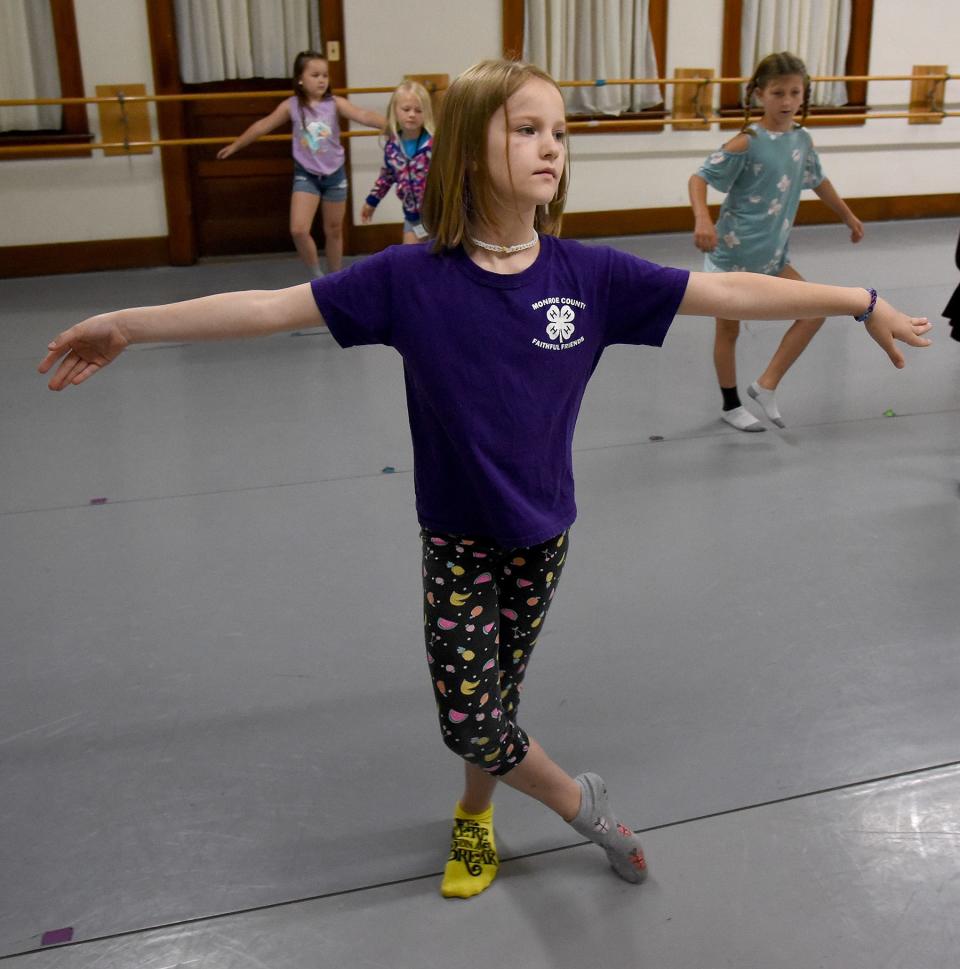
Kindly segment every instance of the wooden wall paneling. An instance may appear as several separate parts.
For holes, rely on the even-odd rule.
[[[184,147],[163,147],[161,156],[168,229],[169,261],[174,265],[189,265],[197,260],[197,245],[193,219],[188,149]],[[146,5],[156,94],[173,94],[182,93],[179,71],[179,64],[173,0],[151,0]],[[183,102],[158,102],[156,106],[158,129],[161,139],[173,139],[186,137]]]
[[[153,140],[147,102],[141,101],[123,105],[119,99],[111,103],[101,103],[97,105],[100,121],[101,137],[104,142],[132,142]],[[96,97],[116,97],[121,94],[130,97],[146,95],[146,85],[139,83],[128,84],[96,85]],[[142,146],[127,149],[123,148],[103,148],[104,156],[113,156],[135,154],[152,154],[154,148]]]
[[[741,73],[741,38],[742,0],[724,0],[723,35],[721,62],[721,77],[739,77]],[[741,86],[734,82],[721,84],[720,99],[721,112],[727,113],[741,110]]]
[[[189,148],[190,187],[198,252],[201,257],[294,250],[289,231],[289,201],[293,169],[289,143],[258,140],[231,158],[221,161],[215,157],[223,144],[200,145]],[[233,138],[276,106],[278,99],[250,97],[240,99],[191,101],[186,104],[185,121],[190,137]],[[286,83],[281,79],[251,79],[189,85],[190,92],[282,90]],[[274,134],[290,133],[288,128],[275,130]]]
[[[85,92],[79,50],[79,42],[73,0],[50,0],[50,5],[54,30],[62,97],[85,97]],[[63,130],[65,134],[89,135],[89,126],[86,105],[63,105]]]
[[[502,0],[502,57],[513,60],[519,60],[523,58],[525,0]]]
[[[677,119],[689,118],[695,119],[712,114],[711,86],[696,82],[673,85],[673,97],[672,118]],[[709,68],[676,68],[674,72],[674,78],[713,78],[715,71]],[[709,130],[711,126],[709,121],[693,120],[688,123],[673,124],[673,130]]]
[[[32,276],[160,265],[168,264],[167,237],[155,237],[0,247],[0,277]],[[692,231],[692,216],[688,206],[570,213],[564,217],[564,236],[582,238],[663,232]],[[960,217],[960,193],[933,195],[858,198],[846,200],[863,221],[885,221],[903,219]],[[354,253],[374,253],[400,241],[400,224],[358,227]],[[805,200],[800,203],[796,223],[805,225],[838,222],[837,216],[819,200]],[[715,219],[720,206],[713,205],[711,211]]]
[[[348,86],[347,59],[347,42],[345,31],[343,0],[316,0],[320,5],[320,21],[321,37],[324,45],[331,41],[335,41],[339,44],[340,60],[329,62],[330,76],[330,84],[332,88],[344,88]],[[343,252],[351,255],[354,251],[354,236],[356,229],[353,219],[353,179],[348,177],[348,194],[343,229]],[[345,165],[348,175],[352,173],[350,139],[343,139],[345,155]],[[318,208],[318,218],[315,223],[314,233],[318,247],[322,251],[322,226]],[[342,122],[343,129],[349,130],[351,122]]]
[[[922,114],[934,111],[939,112],[944,110],[944,101],[946,82],[942,80],[930,80],[924,75],[948,73],[947,65],[914,65],[911,72],[916,79],[911,82],[909,112]],[[942,117],[921,117],[915,118],[911,117],[907,124],[942,124]]]
[[[14,155],[0,154],[0,161],[7,160],[90,157],[93,151],[86,145],[94,139],[90,131],[86,104],[62,105],[60,129],[12,134],[0,134],[0,145],[25,149]],[[83,98],[86,94],[82,72],[73,0],[48,0],[51,12],[61,96]],[[55,156],[39,148],[34,153],[28,150],[31,145],[43,146],[52,145],[77,145],[75,149],[57,152]]]
[[[661,232],[693,232],[693,218],[689,206],[568,213],[563,218],[563,236],[577,238],[639,234]],[[960,192],[951,194],[846,198],[852,210],[863,221],[951,217],[960,216]],[[803,225],[839,223],[839,217],[818,198],[800,201],[796,223]],[[719,213],[719,205],[710,205],[711,214],[715,221]]]
[[[56,273],[71,273],[160,266],[169,264],[167,236],[122,239],[12,246],[0,248],[0,278],[38,276],[44,276]]]
[[[851,12],[851,33],[845,69],[848,75],[865,75],[869,73],[869,67],[872,31],[872,21],[874,0],[853,0]],[[867,81],[852,81],[847,83],[848,104],[866,108],[868,94]]]

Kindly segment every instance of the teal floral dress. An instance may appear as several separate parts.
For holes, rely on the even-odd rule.
[[[825,177],[808,131],[799,125],[786,132],[772,132],[758,124],[748,126],[749,144],[745,152],[730,152],[722,148],[712,153],[696,173],[714,188],[726,194],[716,226],[718,240],[716,249],[705,256],[705,270],[710,271],[748,271],[776,276],[788,261],[788,240],[803,189],[815,189]]]

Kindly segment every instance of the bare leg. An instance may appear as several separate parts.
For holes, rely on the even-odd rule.
[[[574,818],[579,810],[581,793],[579,785],[554,762],[548,756],[538,742],[530,738],[530,747],[523,761],[506,775],[498,778],[469,763],[465,763],[465,788],[460,803],[464,810],[472,814],[482,813],[489,806],[497,781],[501,780],[509,786],[540,801],[558,813],[563,819],[568,821]]]
[[[823,324],[825,318],[798,319],[786,332],[778,348],[763,374],[758,378],[757,383],[762,389],[775,390],[785,374],[796,361]],[[780,277],[803,281],[803,277],[790,265],[786,264],[779,274]]]
[[[736,363],[735,354],[736,344],[740,329],[740,321],[717,318],[714,351],[714,363],[720,387],[736,387]]]
[[[322,219],[325,238],[325,251],[328,272],[338,272],[342,267],[343,245],[343,225],[346,208],[346,202],[334,202],[322,201]]]
[[[464,766],[465,781],[464,786],[464,792],[460,800],[460,805],[468,814],[481,814],[490,806],[491,800],[498,781],[497,777],[487,773],[478,767],[465,761]]]
[[[537,741],[529,737],[530,745],[524,760],[510,772],[500,778],[507,785],[542,802],[567,821],[574,819],[580,809],[581,789],[577,782],[552,761]]]
[[[413,232],[409,231],[405,231],[403,234],[403,244],[415,244],[419,242],[418,238]]]
[[[320,200],[319,196],[306,192],[293,192],[291,196],[290,219],[290,231],[299,256],[310,271],[314,273],[319,270],[319,257],[316,245],[311,234],[312,225]]]

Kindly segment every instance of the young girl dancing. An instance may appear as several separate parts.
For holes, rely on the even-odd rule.
[[[314,276],[322,276],[317,248],[310,232],[318,207],[321,203],[327,270],[334,273],[342,267],[343,231],[348,184],[344,163],[344,150],[340,139],[339,118],[345,118],[370,127],[383,129],[385,122],[383,116],[374,111],[357,107],[342,97],[333,95],[329,88],[329,67],[326,58],[316,51],[308,50],[296,55],[292,71],[294,95],[284,101],[270,114],[254,123],[236,139],[218,152],[217,159],[225,159],[284,124],[293,122],[292,144],[294,171],[290,211],[290,229],[298,254]]]
[[[758,64],[746,88],[746,116],[743,131],[710,156],[689,181],[689,193],[695,218],[694,243],[705,255],[705,270],[715,272],[746,271],[799,280],[803,278],[789,262],[788,240],[803,188],[811,188],[849,227],[853,244],[863,238],[863,226],[823,174],[808,131],[793,120],[799,110],[803,121],[808,111],[810,82],[804,63],[789,52],[771,54]],[[776,387],[824,322],[822,315],[799,319],[789,328],[765,371],[747,389],[775,426],[784,427],[775,396]],[[737,389],[735,350],[740,327],[739,318],[717,317],[714,360],[723,400],[721,418],[741,431],[763,431],[763,425],[741,405]],[[712,223],[707,206],[707,183],[726,194],[716,226]],[[758,123],[750,123],[751,97],[756,96],[764,112]]]
[[[443,895],[466,897],[486,889],[498,871],[491,798],[498,781],[539,800],[604,850],[615,872],[629,882],[641,882],[647,867],[638,838],[613,812],[604,782],[593,772],[571,777],[517,723],[520,689],[569,554],[569,529],[576,515],[572,469],[572,434],[584,390],[606,347],[620,343],[660,346],[676,313],[766,319],[844,314],[857,317],[898,368],[905,363],[893,339],[921,348],[929,323],[906,316],[866,289],[818,285],[747,273],[711,274],[661,267],[620,251],[556,238],[568,185],[564,101],[554,81],[539,69],[516,61],[482,61],[456,79],[446,95],[422,214],[433,244],[391,247],[338,274],[284,290],[228,293],[179,303],[105,313],[73,326],[51,342],[39,371],[55,370],[48,386],[55,390],[84,383],[132,343],[249,337],[325,324],[339,345],[384,344],[396,348],[404,362],[421,536],[425,646],[444,743],[464,760],[464,788],[455,810],[452,844],[441,887]]]
[[[362,209],[361,220],[365,225],[371,221],[375,209],[394,183],[403,208],[403,242],[408,245],[426,239],[427,233],[422,225],[420,213],[430,164],[434,123],[429,95],[422,85],[414,81],[405,81],[398,86],[388,103],[386,132],[388,136],[384,149],[384,162],[377,180]]]

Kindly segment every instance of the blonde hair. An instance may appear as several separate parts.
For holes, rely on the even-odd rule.
[[[804,95],[801,111],[801,126],[806,119],[809,109],[811,82],[804,62],[798,56],[786,51],[768,55],[759,62],[746,86],[744,97],[744,122],[742,131],[746,131],[751,121],[750,114],[753,94],[758,89],[764,88],[775,79],[791,75],[798,75],[803,79]]]
[[[386,114],[387,118],[387,125],[385,129],[386,138],[395,140],[400,137],[396,109],[398,100],[405,94],[411,94],[419,100],[423,111],[423,128],[429,135],[433,135],[435,127],[430,96],[421,83],[411,80],[406,80],[397,86],[388,103]]]
[[[495,203],[487,162],[487,131],[490,119],[524,83],[532,79],[543,80],[556,87],[556,83],[550,75],[535,66],[512,60],[486,60],[475,65],[457,77],[446,92],[442,103],[421,213],[422,221],[434,239],[434,251],[457,247],[464,239],[470,221],[490,222]],[[534,226],[542,234],[558,235],[568,188],[569,157],[552,202],[537,207]]]

